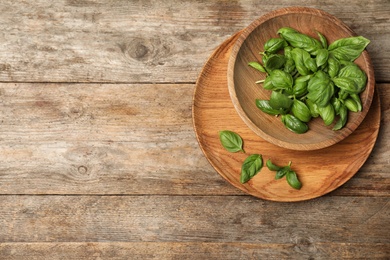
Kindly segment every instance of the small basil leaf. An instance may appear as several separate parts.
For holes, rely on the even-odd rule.
[[[285,166],[278,170],[277,171],[275,175],[275,179],[277,180],[283,178],[287,173],[288,172],[291,170],[290,167],[291,166]]]
[[[287,182],[292,188],[297,189],[301,189],[302,185],[300,181],[299,181],[296,173],[295,172],[290,170],[286,174],[286,178]]]
[[[339,72],[340,68],[340,62],[336,59],[333,57],[329,57],[328,60],[328,73],[331,78],[332,78],[336,77]]]
[[[353,112],[357,112],[359,111],[359,107],[357,103],[354,99],[350,98],[349,98],[344,101],[344,104],[348,109],[349,110]]]
[[[360,68],[357,64],[350,62],[346,64],[340,69],[338,74],[337,77],[340,78],[347,78],[350,80],[354,81],[356,85],[356,89],[353,93],[357,92],[356,94],[360,93],[361,92],[365,89],[367,81],[367,77],[366,73],[362,70]]]
[[[350,97],[356,102],[358,109],[359,112],[362,111],[362,103],[359,95],[357,94],[350,94]]]
[[[320,116],[323,120],[325,124],[325,125],[329,126],[334,120],[335,116],[335,112],[334,108],[331,103],[329,103],[324,107],[318,107],[319,112]]]
[[[370,42],[369,40],[362,36],[355,36],[357,37],[352,37],[342,38],[335,41],[329,45],[328,49],[332,54],[335,57],[340,60],[342,60],[353,61],[359,57],[366,47]]]
[[[277,171],[281,169],[283,168],[272,163],[272,162],[269,158],[266,163],[267,168],[272,171]]]
[[[308,131],[308,125],[300,120],[294,116],[290,114],[285,114],[287,115],[282,115],[281,118],[282,123],[284,124],[286,128],[293,132],[298,134],[302,134]]]
[[[220,141],[222,145],[227,151],[232,152],[237,152],[241,151],[244,152],[243,148],[243,142],[241,137],[236,133],[232,131],[226,130],[222,131],[220,131],[219,134]]]
[[[320,67],[327,63],[329,55],[329,53],[327,49],[319,49],[317,53],[316,59],[316,63],[317,67]]]
[[[287,111],[290,109],[293,102],[289,97],[281,93],[276,91],[272,91],[271,96],[269,102],[269,104],[272,108],[277,109],[282,109]]]
[[[310,121],[311,119],[311,115],[310,110],[306,105],[305,103],[299,100],[295,99],[293,102],[291,109],[291,113],[301,121],[306,123]]]
[[[254,154],[247,157],[242,165],[241,171],[240,180],[241,183],[245,183],[255,176],[261,169],[263,165],[262,155],[258,154]]]
[[[300,33],[293,29],[288,27],[284,27],[280,29],[279,29],[277,33],[281,35],[290,45],[296,48],[300,48],[303,49],[311,54],[315,55],[317,50],[322,48],[322,46],[320,42],[316,39],[304,34]]]
[[[338,130],[342,129],[345,125],[347,121],[348,113],[348,111],[345,105],[341,105],[339,111],[340,118],[339,119],[334,126],[332,130]]]
[[[307,94],[308,90],[307,89],[309,79],[310,81],[311,75],[307,75],[305,76],[300,76],[295,79],[293,87],[293,90],[292,94],[296,97],[301,97]]]
[[[261,72],[266,72],[265,68],[259,63],[257,62],[249,62],[248,65],[260,71]]]
[[[293,84],[293,80],[292,75],[284,71],[277,69],[276,69],[271,72],[272,81],[272,85],[277,89],[283,90],[287,90],[292,89]]]
[[[310,111],[312,117],[315,118],[319,116],[318,106],[310,100],[308,98],[306,101],[306,105],[307,105]]]
[[[276,54],[271,54],[266,61],[266,63],[264,64],[267,70],[271,72],[271,71],[282,68],[286,61],[286,59],[284,55]]]
[[[317,31],[317,34],[319,38],[323,48],[326,49],[328,48],[328,43],[326,37],[324,35]]]
[[[271,54],[275,53],[282,49],[288,45],[286,41],[282,38],[271,38],[265,43],[264,48],[264,52]]]
[[[262,100],[256,99],[256,106],[262,111],[268,114],[273,115],[277,115],[284,114],[287,112],[283,109],[275,109],[270,106],[269,101],[270,100]]]
[[[324,72],[320,70],[315,73],[315,75],[309,80],[308,87],[308,92],[307,98],[320,107],[326,106],[327,105],[334,94],[334,85],[329,76]]]
[[[310,58],[310,54],[308,58],[307,55],[308,53],[303,50],[298,48],[294,48],[291,52],[291,55],[293,60],[295,64],[295,66],[298,71],[300,75],[306,75],[310,74],[310,70],[309,69],[306,65],[304,60]]]

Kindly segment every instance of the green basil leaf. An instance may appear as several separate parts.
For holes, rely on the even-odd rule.
[[[232,131],[226,130],[222,131],[220,131],[219,134],[220,141],[222,145],[227,151],[232,152],[237,152],[241,151],[244,152],[243,147],[243,142],[241,137],[236,133]]]
[[[281,169],[283,168],[272,163],[272,162],[269,158],[266,163],[267,168],[272,171],[277,171]]]
[[[331,103],[334,108],[336,115],[338,115],[340,111],[341,105],[342,107],[342,102],[340,101],[341,100],[335,97],[334,96],[331,100]]]
[[[295,99],[293,102],[291,109],[291,113],[301,121],[304,122],[309,122],[311,119],[311,115],[310,110],[306,105],[305,103],[299,100]]]
[[[370,42],[369,40],[362,36],[357,36],[355,37],[349,37],[340,39],[335,41],[329,45],[328,49],[333,56],[340,60],[353,61],[359,57],[366,47]]]
[[[320,67],[326,64],[328,60],[329,54],[328,50],[326,49],[319,49],[317,53],[316,59],[316,63],[317,67]]]
[[[265,43],[264,48],[264,52],[271,54],[275,53],[282,49],[288,45],[286,41],[282,38],[271,38]]]
[[[292,88],[293,84],[293,80],[292,75],[284,71],[277,69],[276,69],[271,72],[272,84],[276,89],[285,90],[293,89]]]
[[[297,176],[297,174],[293,171],[288,171],[286,174],[286,178],[287,182],[292,188],[297,189],[301,189],[302,185]]]
[[[358,109],[359,112],[362,111],[362,103],[359,95],[357,94],[350,94],[350,97],[356,102]]]
[[[308,86],[308,92],[307,98],[320,107],[326,106],[327,105],[334,94],[334,85],[329,76],[324,72],[320,70],[319,69],[309,81]]]
[[[308,83],[312,75],[307,75],[303,76],[300,76],[296,78],[294,82],[292,94],[296,97],[301,97],[307,94],[308,90],[307,89]]]
[[[311,54],[315,55],[318,50],[322,48],[322,46],[320,42],[316,39],[304,34],[300,33],[293,29],[288,27],[284,27],[280,29],[279,29],[277,33],[280,34],[292,47],[303,49]]]
[[[284,114],[287,112],[283,109],[275,109],[270,106],[269,101],[270,100],[262,100],[256,99],[256,106],[262,111],[268,114],[273,115],[277,115]]]
[[[284,55],[276,54],[271,54],[266,61],[265,66],[267,70],[268,71],[270,72],[274,70],[282,68],[286,61],[286,59]]]
[[[334,126],[332,130],[338,130],[342,129],[345,125],[347,121],[348,113],[348,111],[345,105],[341,105],[339,111],[340,118],[339,119]]]
[[[306,99],[306,104],[308,107],[310,111],[312,117],[315,118],[319,116],[318,106],[310,100],[308,99]]]
[[[294,116],[290,114],[285,114],[287,115],[282,115],[281,118],[282,123],[284,124],[286,128],[293,132],[298,134],[302,134],[308,131],[308,125],[300,120]]]
[[[335,112],[334,108],[331,103],[329,103],[324,107],[318,107],[320,117],[322,118],[325,124],[325,125],[329,126],[334,121],[335,117]]]
[[[357,103],[354,99],[350,98],[347,98],[344,102],[344,104],[348,109],[349,110],[353,112],[357,112],[359,111],[359,107]]]
[[[287,173],[288,172],[291,170],[290,167],[291,166],[285,166],[278,170],[277,171],[275,175],[275,179],[277,180],[283,178]]]
[[[273,78],[272,75],[268,75],[270,76],[267,76],[263,83],[263,88],[267,90],[274,90],[276,89],[272,82]]]
[[[291,108],[293,101],[292,99],[291,99],[287,96],[281,93],[276,91],[272,91],[271,96],[269,101],[269,105],[274,109],[278,109],[278,110],[282,109],[286,111],[287,111]]]
[[[300,75],[306,75],[310,74],[310,70],[309,69],[306,65],[305,63],[305,59],[308,59],[307,55],[308,53],[303,50],[298,48],[294,48],[291,52],[292,58],[294,60],[295,66]],[[309,58],[311,58],[310,56],[309,54]]]
[[[326,49],[328,48],[328,42],[325,36],[319,32],[317,30],[317,35],[318,35],[323,48]]]
[[[261,72],[266,72],[265,68],[258,62],[249,62],[248,65],[260,71]]]
[[[333,57],[329,57],[328,60],[328,73],[331,78],[332,78],[336,77],[339,72],[340,68],[340,62],[336,59]]]
[[[254,154],[247,157],[242,165],[241,170],[240,181],[241,183],[245,183],[255,176],[261,169],[263,165],[262,155],[258,154]]]
[[[359,89],[357,85],[353,79],[345,77],[335,77],[337,78],[333,78],[332,80],[336,86],[348,93],[351,93],[355,94],[359,93]]]
[[[362,70],[360,68],[357,64],[350,62],[346,64],[340,69],[337,78],[347,78],[350,80],[354,81],[356,85],[356,90],[350,93],[354,93],[356,94],[361,93],[365,89],[367,81],[367,77],[366,73]]]

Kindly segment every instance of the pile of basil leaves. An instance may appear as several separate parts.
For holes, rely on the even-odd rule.
[[[309,128],[307,123],[313,118],[321,117],[325,125],[330,126],[338,115],[338,121],[333,125],[333,130],[342,129],[346,124],[348,116],[348,111],[357,112],[362,110],[362,104],[359,94],[365,89],[367,81],[367,74],[354,62],[360,55],[371,41],[361,36],[351,37],[338,39],[329,45],[325,36],[317,31],[318,39],[314,38],[288,27],[282,27],[277,32],[279,37],[269,39],[264,45],[264,51],[260,53],[262,57],[262,64],[256,61],[250,62],[250,66],[266,74],[265,80],[260,80],[255,83],[263,83],[263,88],[272,91],[269,101],[256,99],[256,106],[265,113],[272,115],[280,115],[281,120],[288,130],[300,134],[307,132]]]

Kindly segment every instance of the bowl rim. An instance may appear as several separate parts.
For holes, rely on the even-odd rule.
[[[303,151],[316,150],[328,147],[341,141],[347,137],[359,126],[366,116],[371,105],[375,88],[375,77],[370,57],[366,48],[361,55],[367,65],[367,86],[366,84],[367,97],[363,106],[364,108],[356,119],[351,127],[345,127],[339,131],[339,134],[334,137],[322,141],[317,143],[291,143],[276,138],[264,132],[248,117],[241,105],[237,97],[234,79],[234,74],[236,59],[241,48],[247,37],[260,25],[267,21],[283,15],[296,13],[316,15],[328,19],[337,24],[345,30],[352,36],[358,36],[354,31],[338,18],[322,10],[314,8],[297,6],[287,7],[274,10],[263,15],[255,20],[242,30],[240,35],[233,47],[229,58],[227,72],[227,80],[229,93],[236,111],[240,117],[250,129],[263,139],[280,147],[295,150]]]

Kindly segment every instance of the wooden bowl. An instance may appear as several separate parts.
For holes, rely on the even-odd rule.
[[[305,134],[297,134],[286,129],[279,117],[266,114],[256,107],[255,99],[269,99],[271,91],[265,89],[255,82],[265,78],[266,75],[248,66],[249,61],[262,61],[259,52],[263,50],[264,43],[272,37],[278,37],[277,32],[281,27],[291,27],[302,33],[318,38],[316,31],[321,32],[327,39],[329,44],[338,39],[357,35],[350,28],[337,18],[321,10],[303,7],[290,7],[273,11],[256,20],[243,30],[233,48],[228,64],[228,70],[227,75],[229,92],[236,111],[249,128],[262,138],[278,146],[295,150],[314,150],[328,147],[344,139],[354,131],[361,123],[369,110],[373,97],[375,85],[374,73],[368,52],[364,51],[355,63],[366,72],[368,79],[366,89],[360,94],[363,108],[361,112],[349,112],[347,125],[339,131],[332,130],[334,123],[327,127],[320,118],[314,118],[308,123],[309,129]],[[335,120],[337,123],[338,116]]]

